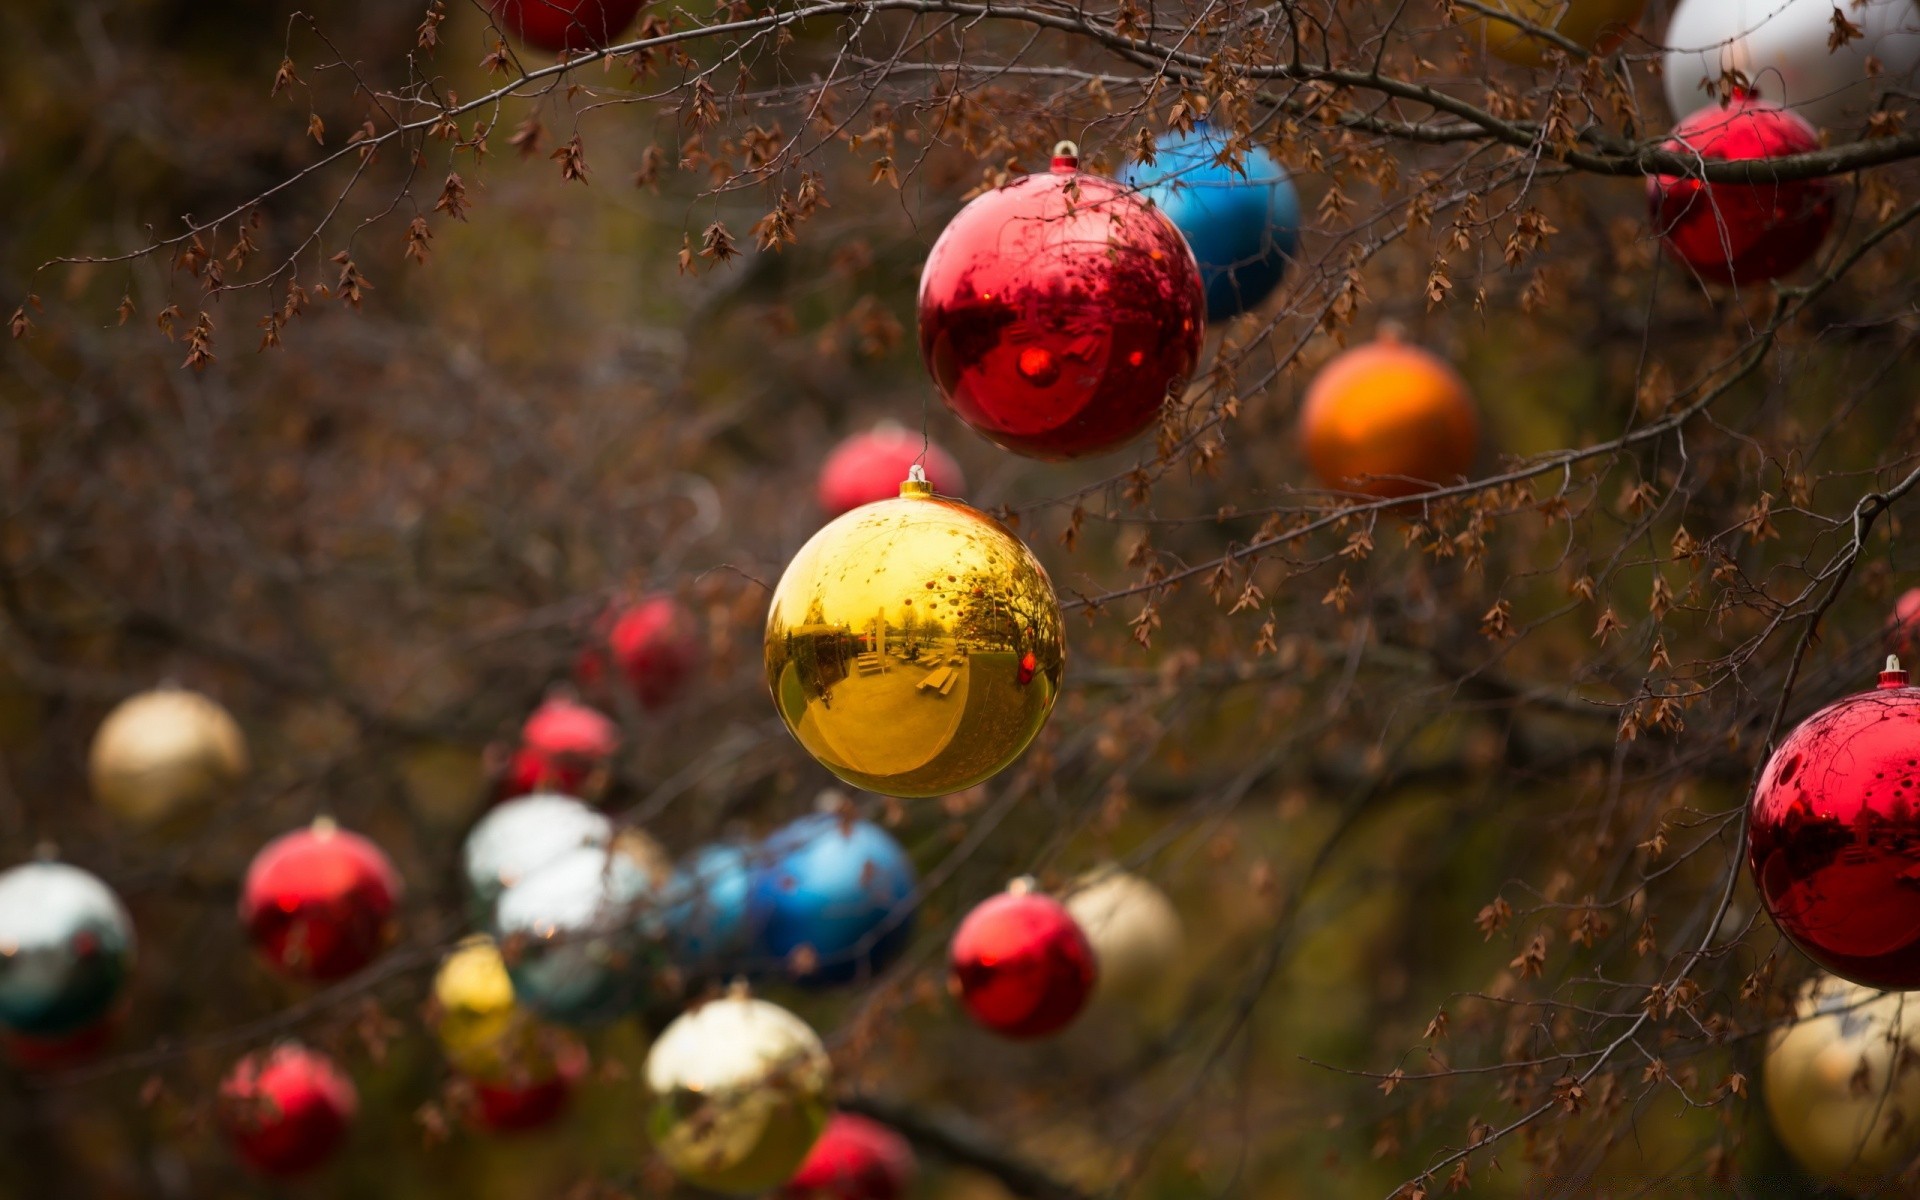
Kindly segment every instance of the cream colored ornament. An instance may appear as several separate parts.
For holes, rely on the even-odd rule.
[[[1906,0],[1680,0],[1664,35],[1663,85],[1676,122],[1699,109],[1719,103],[1722,81],[1737,73],[1761,99],[1791,108],[1814,125],[1849,131],[1859,128],[1881,95],[1912,87],[1920,70],[1920,4]],[[1836,8],[1862,34],[1835,48],[1831,43]]]
[[[140,826],[154,826],[189,809],[203,807],[236,787],[248,770],[248,751],[241,729],[223,706],[196,691],[164,687],[132,696],[110,712],[94,736],[89,758],[90,785],[97,801],[122,819]]]
[[[1920,993],[1882,993],[1824,974],[1805,986],[1795,1008],[1799,1022],[1774,1034],[1766,1057],[1762,1082],[1765,1106],[1781,1141],[1809,1173],[1840,1188],[1879,1195],[1905,1195],[1909,1192],[1891,1185],[1920,1151]]]
[[[830,1117],[830,1063],[821,1040],[804,1021],[778,1006],[752,998],[738,987],[730,995],[685,1012],[662,1032],[645,1060],[645,1080],[655,1099],[647,1129],[661,1156],[682,1179],[712,1191],[743,1195],[762,1193],[783,1184],[802,1163]]]
[[[1064,905],[1080,926],[1094,950],[1099,972],[1094,1003],[1103,1004],[1121,1001],[1152,1007],[1169,993],[1185,950],[1186,936],[1179,914],[1165,893],[1152,882],[1109,865],[1081,876],[1063,898]]]

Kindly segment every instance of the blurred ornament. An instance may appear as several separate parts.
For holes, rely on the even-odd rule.
[[[443,961],[433,981],[434,1032],[449,1062],[464,1074],[479,1080],[502,1079],[536,1061],[537,1028],[530,1015],[517,1005],[511,979],[494,939],[476,934],[463,940]]]
[[[648,1127],[654,1146],[674,1172],[691,1184],[711,1191],[742,1195],[761,1193],[782,1186],[806,1158],[830,1116],[830,1062],[820,1038],[802,1020],[782,1008],[748,996],[738,987],[733,993],[685,1012],[660,1033],[647,1058],[643,1074],[655,1100]]]
[[[473,1081],[475,1119],[484,1128],[497,1133],[527,1132],[549,1126],[565,1114],[586,1065],[585,1052],[575,1043],[566,1043],[547,1072],[536,1078],[516,1077]]]
[[[491,0],[490,13],[499,28],[533,47],[551,53],[587,51],[618,43],[646,0]]]
[[[154,826],[177,814],[201,808],[235,789],[249,768],[245,738],[225,707],[197,692],[168,686],[132,696],[110,711],[96,733],[89,754],[89,780],[96,800],[119,817],[138,826]]]
[[[36,1047],[56,1054],[67,1039],[82,1038],[94,1027],[109,1021],[127,992],[135,959],[135,936],[130,916],[112,890],[93,874],[65,863],[37,860],[0,872],[0,1029],[23,1040],[17,1048],[31,1057]]]
[[[699,627],[693,615],[671,595],[654,595],[608,613],[597,631],[597,644],[582,655],[576,672],[585,686],[596,686],[607,673],[605,656],[609,655],[637,701],[648,710],[664,708],[679,696],[701,666],[704,657]]]
[[[1447,363],[1428,350],[1401,342],[1396,330],[1386,325],[1373,342],[1348,350],[1323,366],[1308,388],[1298,419],[1305,460],[1325,488],[1379,498],[1411,496],[1463,477],[1472,469],[1478,451],[1479,421],[1475,404],[1465,382]]]
[[[1209,320],[1221,321],[1258,306],[1279,286],[1288,260],[1297,251],[1300,217],[1299,201],[1287,170],[1263,146],[1248,146],[1238,167],[1218,162],[1229,141],[1203,121],[1187,132],[1169,131],[1157,140],[1153,164],[1131,164],[1121,172],[1120,181],[1156,204],[1183,234],[1197,261],[1205,286],[1205,310]]]
[[[1487,49],[1500,58],[1521,66],[1540,67],[1548,64],[1551,53],[1564,52],[1563,48],[1528,31],[1522,23],[1552,31],[1564,38],[1599,54],[1610,50],[1628,34],[1646,6],[1646,0],[1491,0],[1489,7],[1500,9],[1518,18],[1518,22],[1497,17],[1474,18],[1468,28],[1483,32]]]
[[[47,1036],[22,1035],[0,1026],[0,1050],[14,1068],[27,1072],[42,1072],[64,1070],[80,1065],[94,1058],[108,1046],[117,1030],[123,1008],[116,1007],[110,1014],[74,1032]]]
[[[1890,658],[1876,690],[1849,696],[1814,713],[1780,742],[1759,779],[1750,810],[1749,864],[1764,906],[1780,930],[1810,958],[1833,973],[1870,987],[1898,990],[1920,987],[1920,688],[1911,687],[1896,658]]]
[[[510,760],[501,783],[502,794],[512,797],[547,790],[591,798],[603,790],[620,740],[619,727],[604,714],[565,695],[550,695],[523,724],[519,745]]]
[[[1834,209],[1831,185],[1820,178],[1778,182],[1710,183],[1694,178],[1663,175],[1647,179],[1651,219],[1672,257],[1706,281],[1738,287],[1779,278],[1802,266],[1819,251],[1833,223]],[[1762,160],[1819,149],[1819,139],[1812,127],[1793,113],[1743,93],[1723,108],[1701,109],[1680,122],[1662,148],[1705,163]]]
[[[1060,685],[1066,650],[1059,606],[1045,571],[1024,544],[1002,524],[958,501],[936,498],[925,482],[908,481],[897,498],[856,508],[819,530],[790,562],[772,598],[765,638],[766,675],[777,707],[792,734],[823,766],[856,787],[896,797],[934,797],[959,791],[988,779],[1015,760],[1047,722]],[[1027,654],[1036,657],[1033,671],[1020,670]]]
[[[1080,171],[1076,148],[1062,142],[1047,174],[1028,175],[976,197],[951,220],[926,259],[919,292],[919,334],[923,358],[948,406],[973,429],[1006,449],[1041,459],[1074,459],[1114,450],[1156,424],[1169,396],[1183,391],[1200,358],[1206,314],[1204,291],[1194,255],[1167,216],[1115,181]]]
[[[883,421],[869,430],[844,439],[832,451],[821,468],[817,491],[818,503],[824,515],[831,519],[866,504],[898,497],[901,482],[915,463],[921,464],[933,492],[954,498],[963,495],[967,485],[958,463],[940,446],[892,421]]]
[[[737,846],[718,844],[703,847],[691,856],[676,875],[674,895],[666,918],[678,963],[696,972],[724,969],[747,950],[749,930],[748,907],[753,874],[747,851]]]
[[[1802,1166],[1822,1183],[1865,1195],[1908,1195],[1900,1180],[1920,1147],[1920,995],[1876,992],[1824,974],[1805,984],[1796,1003],[1797,1023],[1777,1031],[1770,1040],[1762,1080],[1763,1098],[1777,1136]]]
[[[494,927],[519,1001],[540,1016],[574,1025],[599,1024],[619,1018],[658,992],[664,967],[662,895],[670,882],[617,843],[610,847],[580,847],[563,853],[514,883],[499,897]]]
[[[918,879],[909,856],[892,836],[870,821],[819,812],[788,824],[766,840],[763,863],[754,872],[748,915],[756,959],[784,964],[787,977],[806,986],[831,986],[873,976],[897,960],[910,942],[914,921],[913,896]]]
[[[358,1100],[354,1085],[324,1054],[290,1042],[238,1061],[221,1084],[218,1116],[238,1155],[258,1173],[276,1177],[296,1176],[314,1169],[333,1156],[344,1143],[357,1112]]]
[[[779,1194],[780,1200],[907,1200],[917,1173],[917,1162],[908,1141],[889,1127],[855,1113],[836,1112],[802,1165]]]
[[[1162,889],[1147,880],[1112,866],[1082,875],[1063,902],[1092,947],[1098,968],[1095,1001],[1123,1000],[1135,1003],[1154,1001],[1167,992],[1184,954],[1187,939],[1178,913]]]
[[[583,847],[604,848],[613,842],[614,832],[612,819],[573,797],[546,791],[509,800],[488,811],[471,829],[463,846],[463,872],[475,918],[484,924],[490,922],[499,896],[521,878],[572,850]]]
[[[391,861],[377,845],[322,816],[308,827],[282,835],[261,848],[246,872],[239,908],[240,918],[254,946],[269,965],[286,975],[311,981],[331,983],[364,968],[394,939],[395,914],[404,886]]]
[[[1905,592],[1897,599],[1886,623],[1885,638],[1887,651],[1904,659],[1920,656],[1920,588],[1914,588]]]
[[[1066,907],[1033,889],[1031,880],[1022,879],[974,908],[959,925],[950,948],[950,987],[972,1018],[983,1027],[1004,1037],[1023,1039],[1044,1037],[1063,1029],[1082,1011],[1095,989],[1097,972],[1094,950]]]
[[[1743,87],[1793,110],[1813,125],[1854,128],[1863,123],[1879,96],[1910,86],[1920,68],[1920,14],[1912,0],[1681,0],[1666,30],[1663,74],[1666,97],[1677,121],[1715,107],[1730,87]],[[1836,8],[1863,34],[1836,47],[1832,42]]]

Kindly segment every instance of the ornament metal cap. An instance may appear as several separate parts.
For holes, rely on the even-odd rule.
[[[1890,690],[1909,686],[1909,673],[1904,669],[1898,656],[1893,654],[1888,654],[1885,665],[1878,678],[1878,689],[1883,690]]]
[[[933,486],[928,480],[921,464],[915,462],[909,469],[909,477],[900,485],[900,497],[929,497],[933,495]]]
[[[1055,173],[1072,173],[1077,171],[1079,167],[1078,147],[1072,140],[1063,140],[1054,145],[1050,168]]]
[[[1038,891],[1038,883],[1033,875],[1023,875],[1010,880],[1005,890],[1008,894],[1017,895],[1027,895]]]

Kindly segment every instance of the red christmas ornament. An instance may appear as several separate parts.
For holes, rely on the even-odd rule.
[[[609,653],[638,701],[646,709],[661,709],[677,698],[700,667],[703,657],[699,628],[692,614],[672,596],[656,595],[613,611],[604,618],[597,632],[599,643],[582,655],[577,672],[584,686],[596,687],[607,674],[605,657]]]
[[[835,1113],[808,1156],[780,1194],[781,1200],[904,1200],[910,1192],[918,1166],[908,1141],[887,1126],[853,1113]]]
[[[493,18],[500,28],[526,44],[551,53],[587,51],[616,43],[637,15],[646,0],[494,0],[490,7]]]
[[[1648,190],[1653,223],[1673,257],[1708,281],[1739,286],[1780,278],[1802,265],[1819,252],[1835,216],[1831,188],[1824,179],[1744,183],[1709,183],[1696,179],[1663,175],[1649,179]],[[1815,130],[1801,116],[1743,92],[1724,106],[1698,110],[1675,127],[1663,149],[1709,162],[1760,160],[1817,150],[1820,143]]]
[[[239,1156],[252,1168],[265,1175],[283,1177],[306,1173],[332,1157],[344,1142],[357,1110],[357,1095],[353,1085],[325,1055],[298,1045],[285,1043],[262,1055],[250,1055],[237,1062],[219,1088],[219,1119]]]
[[[537,1077],[526,1076],[488,1080],[475,1078],[472,1082],[475,1102],[474,1117],[483,1128],[496,1133],[515,1133],[535,1130],[550,1125],[562,1116],[570,1106],[573,1092],[587,1065],[585,1052],[577,1043],[567,1042],[557,1050],[550,1071]]]
[[[253,944],[269,965],[290,976],[322,983],[341,979],[365,967],[393,938],[395,909],[404,887],[390,860],[375,844],[322,818],[308,828],[290,832],[267,844],[254,858],[245,877],[239,915]]]
[[[1093,992],[1097,971],[1092,948],[1078,924],[1060,903],[1031,889],[1031,882],[1022,880],[976,907],[960,924],[950,948],[950,988],[977,1023],[1003,1036],[1022,1039],[1042,1037],[1064,1028],[1082,1009]]]
[[[1777,926],[1808,956],[1831,972],[1877,990],[1920,989],[1920,688],[1911,687],[1897,659],[1890,658],[1876,690],[1849,696],[1813,714],[1782,741],[1763,772],[1751,806],[1749,863],[1763,903]]]
[[[1204,337],[1205,307],[1201,274],[1183,236],[1161,211],[1116,181],[1080,171],[1072,143],[1061,143],[1049,173],[1025,176],[973,199],[946,227],[926,260],[919,293],[919,332],[922,355],[948,407],[975,430],[1006,449],[1040,459],[1074,459],[1115,449],[1156,423],[1170,394],[1182,390],[1196,367]]]
[[[523,724],[519,746],[512,756],[502,778],[500,791],[504,799],[540,791],[555,791],[580,797],[599,790],[595,778],[607,768],[619,745],[619,727],[603,713],[562,695],[547,698]]]
[[[966,482],[958,464],[943,448],[894,422],[883,422],[872,429],[845,439],[831,452],[822,467],[818,484],[818,502],[824,516],[830,519],[868,503],[899,497],[901,482],[908,478],[909,469],[918,462],[937,495],[963,497]]]
[[[1887,651],[1905,660],[1920,657],[1920,587],[1907,591],[1898,598],[1886,624],[1885,637]]]
[[[42,1072],[62,1070],[83,1064],[95,1058],[110,1043],[118,1029],[121,1013],[117,1011],[73,1033],[51,1036],[31,1036],[0,1029],[0,1046],[8,1062],[21,1071]]]

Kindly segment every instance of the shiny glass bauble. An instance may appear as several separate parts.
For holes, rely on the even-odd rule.
[[[1920,9],[1910,0],[1680,0],[1662,40],[1668,48],[1661,70],[1667,100],[1676,120],[1717,107],[1729,79],[1745,78],[1745,85],[1763,99],[1788,107],[1816,126],[1850,129],[1860,127],[1882,94],[1912,87],[1920,67]],[[1863,33],[1837,47],[1830,44],[1836,7]]]
[[[1646,6],[1646,0],[1492,0],[1488,6],[1512,14],[1518,21],[1461,13],[1468,18],[1468,29],[1483,38],[1488,51],[1516,65],[1538,67],[1547,65],[1552,54],[1563,51],[1561,47],[1528,31],[1527,25],[1549,30],[1596,53],[1610,49],[1628,34]]]
[[[657,1151],[680,1178],[706,1190],[737,1195],[758,1194],[782,1186],[805,1159],[830,1117],[830,1062],[820,1038],[797,1016],[770,1003],[736,993],[689,1010],[670,1024],[656,1040],[645,1063],[644,1079],[655,1100],[647,1128]]]
[[[464,1074],[478,1080],[497,1080],[523,1073],[539,1061],[540,1030],[531,1015],[517,1004],[510,974],[493,938],[476,934],[463,940],[442,962],[431,987],[433,1031],[449,1062]]]
[[[518,745],[509,761],[501,785],[501,792],[510,797],[545,791],[592,798],[604,790],[620,740],[620,729],[610,717],[563,694],[547,698],[523,724]]]
[[[1170,397],[1183,391],[1199,360],[1206,316],[1204,290],[1193,254],[1167,216],[1114,180],[1081,171],[1073,154],[1059,154],[1048,173],[1027,175],[976,197],[952,219],[927,256],[918,295],[921,354],[945,402],[967,425],[1004,448],[1039,459],[1074,459],[1114,450],[1155,425]]]
[[[917,1172],[917,1161],[908,1141],[889,1127],[856,1113],[836,1112],[802,1165],[779,1194],[779,1200],[908,1200]]]
[[[1878,689],[1849,696],[1811,715],[1780,742],[1761,775],[1750,808],[1749,864],[1764,907],[1783,934],[1819,965],[1842,977],[1870,987],[1892,990],[1920,989],[1920,689],[1908,686],[1906,671],[1888,669]]]
[[[244,1057],[231,1070],[220,1086],[218,1108],[220,1122],[239,1157],[256,1172],[273,1177],[297,1176],[312,1171],[334,1156],[344,1143],[357,1113],[358,1097],[352,1082],[322,1053],[294,1044],[282,1044],[267,1052]]]
[[[1448,364],[1430,351],[1403,342],[1389,329],[1374,341],[1341,353],[1322,367],[1308,388],[1298,419],[1302,452],[1315,476],[1327,489],[1385,499],[1416,495],[1442,484],[1457,482],[1472,470],[1479,449],[1479,414],[1467,385]]]
[[[1152,164],[1131,164],[1120,173],[1121,183],[1135,188],[1164,212],[1184,236],[1202,273],[1207,319],[1221,321],[1260,305],[1278,286],[1299,242],[1300,204],[1287,169],[1263,146],[1250,146],[1237,166],[1218,161],[1228,142],[1203,121],[1188,132],[1170,131],[1158,139]]]
[[[103,807],[135,826],[153,826],[177,815],[203,808],[223,796],[231,796],[249,769],[247,745],[239,726],[223,706],[196,691],[168,687],[137,694],[113,708],[96,732],[89,752],[88,771],[93,796]]]
[[[1165,893],[1152,882],[1114,867],[1093,871],[1076,882],[1063,898],[1063,903],[1092,946],[1099,971],[1095,1001],[1154,1005],[1176,981],[1188,941],[1179,914]]]
[[[579,52],[617,44],[637,15],[646,0],[491,0],[489,11],[498,28],[532,47],[552,53]]]
[[[765,637],[765,673],[778,711],[797,740],[827,769],[855,787],[897,797],[939,797],[983,782],[1013,762],[1044,726],[1058,694],[1066,654],[1059,606],[1045,571],[1024,544],[1002,524],[963,503],[933,496],[925,484],[909,483],[900,497],[850,511],[815,534],[790,562],[772,598]]]
[[[936,494],[954,497],[964,496],[967,484],[958,463],[941,446],[893,421],[884,421],[871,429],[843,440],[831,452],[821,467],[817,488],[817,500],[825,517],[832,518],[866,504],[898,497],[900,484],[914,465],[919,464]]]
[[[1835,218],[1831,184],[1820,178],[1775,182],[1733,183],[1663,175],[1649,178],[1647,186],[1652,225],[1673,258],[1707,282],[1741,287],[1786,276],[1813,258],[1823,244]],[[1664,146],[1666,150],[1710,162],[1760,160],[1819,149],[1819,140],[1811,126],[1791,112],[1743,94],[1726,106],[1699,110],[1677,125]]]
[[[703,974],[723,970],[749,951],[750,929],[748,909],[753,873],[752,855],[746,848],[717,843],[699,849],[683,863],[677,875],[666,918],[676,961],[689,972]]]
[[[471,908],[478,921],[488,922],[500,895],[520,879],[566,853],[582,847],[605,847],[613,843],[614,829],[611,818],[571,796],[548,792],[521,796],[493,807],[472,828],[463,845],[462,866]]]
[[[1092,947],[1070,913],[1058,901],[1018,883],[1012,888],[977,905],[959,925],[949,949],[950,987],[968,1014],[981,1026],[1004,1037],[1022,1039],[1044,1037],[1065,1028],[1084,1009],[1096,986],[1097,966]]]
[[[565,852],[522,878],[502,894],[496,906],[495,929],[519,1001],[541,1017],[577,1026],[605,1023],[632,1011],[658,994],[665,966],[663,910],[670,880],[616,844],[612,847],[581,847]]]
[[[1884,634],[1887,651],[1909,661],[1920,659],[1920,586],[1901,593],[1887,619]]]
[[[24,864],[0,873],[0,1030],[30,1040],[22,1045],[30,1054],[38,1040],[51,1049],[63,1039],[78,1037],[108,1021],[126,994],[135,961],[136,945],[132,920],[114,892],[93,874],[64,863],[45,861]]]
[[[652,595],[632,604],[616,607],[601,620],[593,645],[581,658],[577,674],[586,686],[597,686],[608,674],[608,660],[635,700],[645,709],[654,710],[666,707],[683,694],[696,677],[705,659],[699,623],[688,609],[671,595]]]
[[[403,884],[389,857],[374,843],[323,818],[269,842],[252,860],[243,882],[238,914],[251,942],[268,965],[289,976],[316,982],[337,981],[362,969],[393,941]]]
[[[747,923],[752,932],[754,960],[776,974],[808,986],[833,986],[871,977],[899,958],[912,938],[917,877],[910,858],[896,840],[873,822],[822,812],[799,819],[768,837],[752,880]]]

